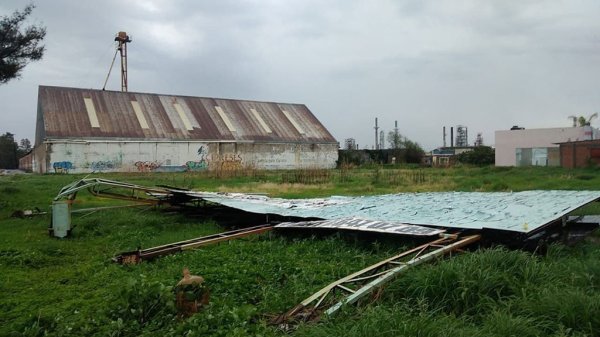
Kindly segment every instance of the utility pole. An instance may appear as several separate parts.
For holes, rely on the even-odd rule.
[[[375,128],[374,126],[375,132],[375,149],[378,150],[379,150],[378,134],[379,134],[378,131],[379,127],[378,126],[378,118],[375,118]]]
[[[397,149],[399,147],[400,143],[398,129],[398,123],[396,119],[395,123],[394,134],[394,148]]]

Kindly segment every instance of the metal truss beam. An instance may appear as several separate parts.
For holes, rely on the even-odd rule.
[[[479,240],[481,235],[473,235],[462,238],[452,234],[441,234],[441,238],[409,250],[375,264],[335,281],[318,291],[284,314],[275,318],[271,323],[280,324],[292,321],[308,321],[318,318],[320,314],[333,315],[344,305],[354,303],[377,290],[406,270],[413,267],[458,250]]]
[[[78,192],[86,189],[95,196],[134,201],[144,203],[156,204],[161,202],[169,193],[168,189],[159,188],[155,188],[109,180],[96,178],[90,178],[76,181],[62,188],[53,201],[57,201],[65,198],[69,200],[74,200]]]

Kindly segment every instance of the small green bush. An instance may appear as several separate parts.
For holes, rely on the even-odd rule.
[[[168,322],[175,317],[176,313],[175,309],[173,288],[156,281],[148,281],[145,275],[140,275],[139,277],[129,279],[112,301],[112,307],[109,313],[109,317],[116,321],[120,319],[131,329],[135,331],[146,325],[151,324],[157,328]]]

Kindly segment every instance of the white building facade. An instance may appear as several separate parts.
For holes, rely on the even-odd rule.
[[[495,166],[560,166],[560,156],[558,143],[572,141],[592,140],[597,138],[598,134],[598,130],[588,126],[582,127],[549,128],[535,129],[525,129],[503,130],[495,131]]]

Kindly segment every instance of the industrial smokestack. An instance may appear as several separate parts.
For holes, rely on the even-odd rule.
[[[454,145],[454,138],[453,127],[451,127],[450,130],[450,136],[451,146],[453,149]]]
[[[443,130],[443,147],[446,147],[446,128],[444,125]]]

